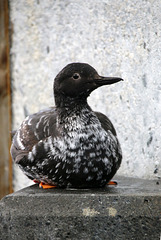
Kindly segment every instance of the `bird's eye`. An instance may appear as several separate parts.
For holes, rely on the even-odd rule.
[[[73,75],[73,79],[79,79],[80,77],[81,76],[77,73],[74,73]]]

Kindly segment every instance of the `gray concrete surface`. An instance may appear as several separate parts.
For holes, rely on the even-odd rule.
[[[26,188],[7,196],[0,201],[0,240],[27,240],[43,240],[66,239],[83,239],[100,240],[104,239],[117,240],[160,240],[161,225],[159,220],[161,216],[161,190],[160,186],[161,182],[152,180],[144,180],[131,178],[117,177],[118,186],[109,186],[103,189],[52,189],[48,190],[40,189],[35,185]]]
[[[123,77],[125,81],[108,87],[103,87],[93,92],[88,100],[91,107],[96,111],[100,111],[108,116],[112,121],[116,128],[123,152],[123,161],[118,174],[131,177],[149,178],[154,179],[161,176],[161,163],[160,159],[161,153],[161,123],[160,119],[161,107],[161,15],[161,4],[160,0],[128,0],[124,1],[120,0],[83,0],[79,0],[75,1],[71,0],[20,0],[10,0],[10,16],[12,33],[11,38],[12,42],[11,51],[12,102],[13,124],[13,130],[17,129],[26,115],[39,111],[46,107],[54,105],[52,87],[54,78],[59,71],[67,64],[75,61],[86,62],[93,66],[102,75]],[[25,186],[29,183],[23,174],[15,167],[14,176],[14,189],[17,190]]]

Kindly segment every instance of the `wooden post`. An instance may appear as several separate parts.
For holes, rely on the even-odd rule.
[[[10,81],[10,77],[9,54],[9,20],[8,1],[6,0],[0,0],[0,198],[12,192],[12,163],[10,155],[9,150],[11,143],[11,102]]]

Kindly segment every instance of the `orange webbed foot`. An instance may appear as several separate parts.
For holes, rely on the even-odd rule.
[[[48,189],[55,188],[56,186],[57,185],[52,185],[46,184],[42,182],[39,183],[39,188]]]
[[[117,185],[117,181],[110,181],[106,184],[108,185],[112,185],[116,186]]]

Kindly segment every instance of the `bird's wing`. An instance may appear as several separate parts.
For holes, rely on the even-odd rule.
[[[116,132],[114,127],[112,123],[107,116],[99,112],[95,112],[95,113],[99,120],[103,129],[106,131],[110,130],[114,136],[116,136]]]
[[[11,148],[11,153],[13,160],[17,163],[23,158],[28,155],[29,152],[33,147],[35,145],[40,141],[45,139],[50,136],[56,136],[60,133],[58,133],[58,129],[56,127],[56,109],[54,108],[50,108],[45,110],[44,110],[29,116],[23,121],[20,127],[15,134],[13,138],[13,140]]]
[[[110,120],[103,114],[99,112],[95,112],[95,113],[99,120],[101,124],[103,129],[110,134],[112,141],[110,144],[112,144],[112,146],[113,150],[112,150],[115,156],[117,156],[118,157],[113,159],[116,159],[113,161],[113,165],[112,167],[113,169],[110,176],[110,180],[116,172],[120,165],[122,160],[122,152],[118,139],[117,140],[117,135],[114,127]]]

